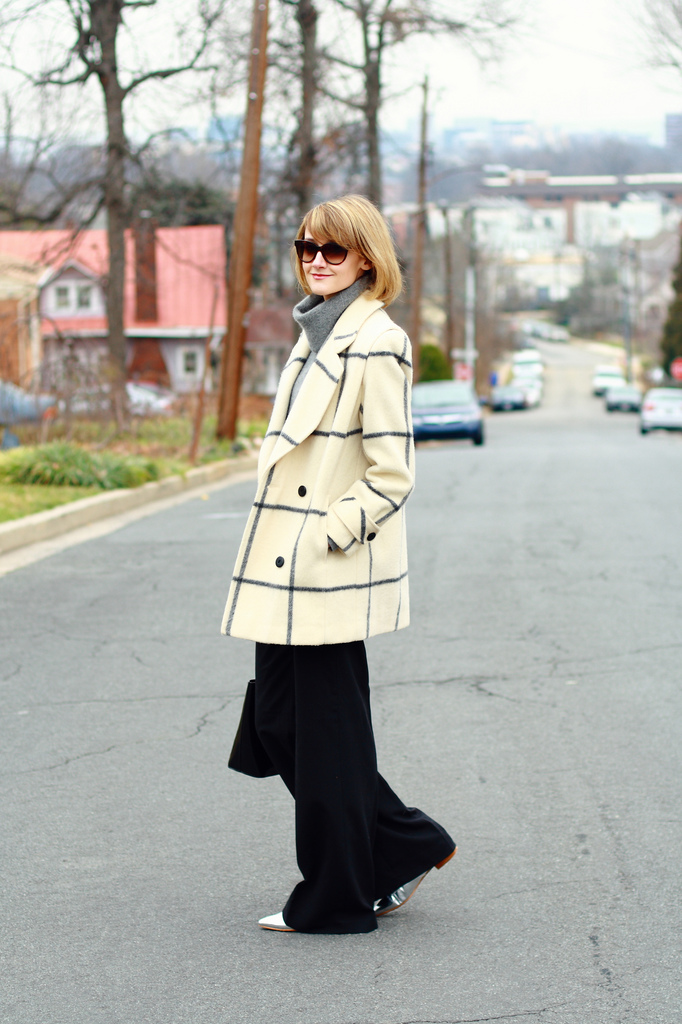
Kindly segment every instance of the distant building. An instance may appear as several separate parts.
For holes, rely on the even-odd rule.
[[[35,263],[18,260],[12,256],[0,255],[0,380],[24,387],[30,383],[42,360],[42,345],[39,308],[39,286],[46,269]]]
[[[665,114],[665,146],[672,149],[682,149],[682,113]]]
[[[128,377],[170,386],[179,393],[195,391],[204,374],[206,342],[213,310],[212,342],[217,345],[226,330],[225,249],[223,226],[200,226],[156,229],[149,220],[126,232],[126,273],[124,289],[124,324],[128,347]],[[88,230],[75,234],[66,230],[40,231],[0,231],[0,260],[40,264],[44,271],[40,283],[40,319],[44,351],[43,383],[50,386],[59,385],[67,357],[77,359],[82,376],[97,375],[108,354],[107,341],[108,330],[104,287],[108,270],[108,250],[105,230]]]

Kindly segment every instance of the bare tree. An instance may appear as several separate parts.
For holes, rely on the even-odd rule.
[[[387,51],[419,35],[448,36],[461,41],[473,49],[480,58],[485,59],[498,53],[503,34],[519,20],[512,7],[513,0],[458,0],[454,3],[447,0],[411,0],[397,4],[393,0],[329,0],[347,15],[360,33],[360,59],[345,58],[336,47],[325,49],[326,59],[360,75],[362,87],[353,99],[324,88],[329,96],[359,111],[364,121],[368,165],[366,193],[379,206],[382,201],[382,182],[379,120],[382,103],[385,99],[383,73]]]
[[[137,12],[156,8],[157,0],[8,0],[3,13],[6,26],[59,23],[67,26],[71,36],[50,65],[35,73],[26,72],[16,53],[10,53],[13,68],[24,73],[36,85],[43,88],[85,87],[92,80],[99,85],[105,120],[105,156],[102,186],[103,204],[106,211],[109,252],[109,271],[106,285],[109,349],[115,373],[120,382],[124,379],[126,358],[123,312],[125,261],[124,232],[127,223],[126,202],[126,165],[130,152],[125,126],[125,106],[130,97],[148,83],[163,81],[188,71],[206,71],[216,67],[210,60],[210,48],[227,0],[198,0],[198,6],[184,26],[177,25],[184,41],[179,58],[154,68],[144,67],[124,72],[119,52],[122,31]],[[17,36],[9,33],[8,48]]]
[[[648,49],[649,62],[653,67],[674,70],[682,73],[682,3],[678,0],[644,0],[643,9],[638,19],[642,28]]]
[[[101,163],[101,147],[78,144],[69,141],[64,130],[70,111],[63,111],[61,119],[56,114],[54,96],[43,96],[41,103],[17,90],[5,93],[0,102],[4,107],[4,127],[0,156],[0,227],[41,227],[91,221],[97,214],[100,205]],[[33,133],[30,138],[18,130],[28,125]]]
[[[297,79],[300,83],[300,102],[297,114],[297,123],[290,142],[290,187],[296,201],[299,219],[311,207],[318,156],[314,125],[318,85],[318,72],[319,56],[317,44],[317,29],[319,14],[315,0],[283,0],[284,5],[293,7],[298,33],[296,49],[298,58],[294,66]]]

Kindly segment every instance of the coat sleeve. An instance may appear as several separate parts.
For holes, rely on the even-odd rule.
[[[373,541],[387,521],[402,508],[414,487],[414,447],[411,414],[411,382],[412,378],[411,349],[407,336],[397,328],[392,328],[377,339],[368,354],[363,379],[361,402],[362,448],[368,464],[363,476],[329,507],[327,521],[327,531],[331,540],[348,555],[357,545]]]

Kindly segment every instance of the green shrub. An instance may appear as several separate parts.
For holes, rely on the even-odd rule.
[[[439,346],[431,344],[425,344],[420,347],[419,380],[423,382],[437,380],[452,379],[452,368],[447,357]]]
[[[29,448],[18,449],[3,459],[0,465],[0,477],[10,483],[81,487],[97,487],[104,490],[134,487],[159,478],[159,469],[153,461],[140,457],[118,455],[108,452],[94,453],[67,442],[55,442],[50,444]]]

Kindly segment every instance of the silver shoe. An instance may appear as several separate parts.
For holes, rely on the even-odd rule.
[[[404,905],[414,893],[421,882],[424,879],[431,869],[429,869],[415,879],[402,886],[387,896],[377,899],[374,904],[374,911],[377,916],[382,916]]]
[[[411,881],[401,886],[387,896],[381,897],[374,902],[374,911],[376,916],[382,916],[391,912],[403,906],[412,896],[420,884],[432,869],[428,869]],[[451,853],[451,854],[435,865],[436,869],[440,869],[454,857],[457,847]]]

